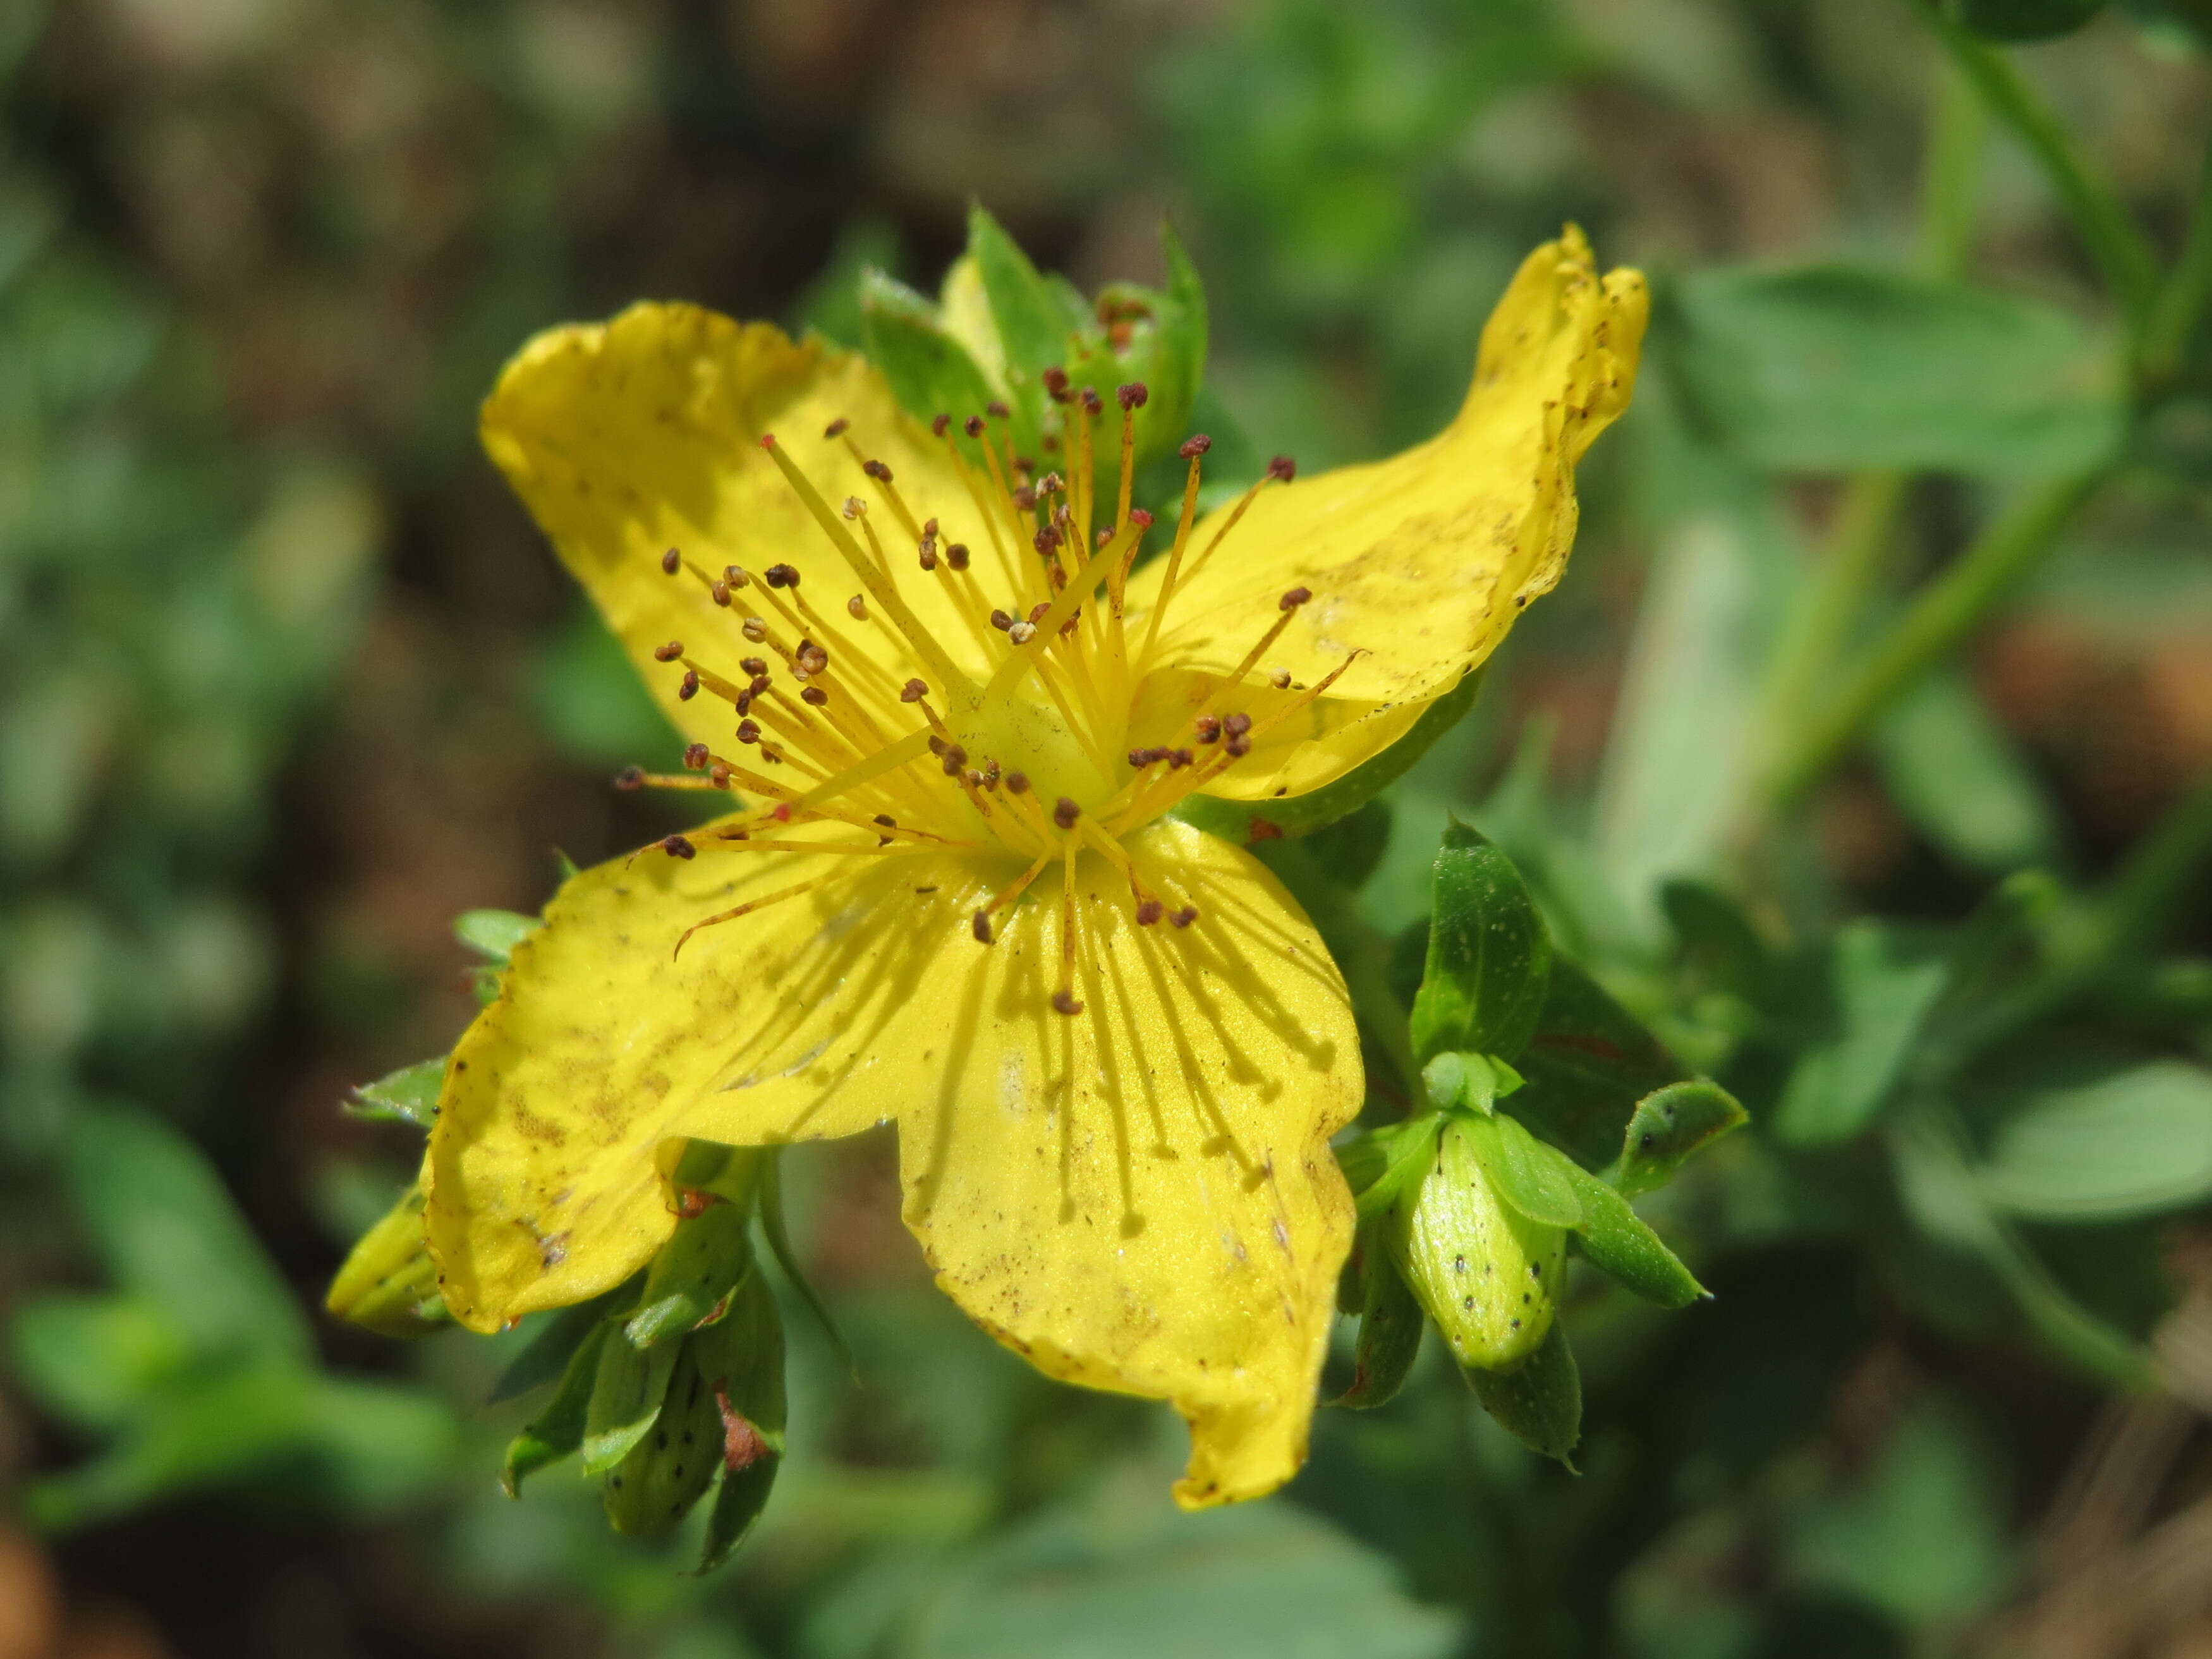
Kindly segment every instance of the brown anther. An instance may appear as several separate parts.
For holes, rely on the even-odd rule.
[[[866,475],[884,483],[892,482],[891,471],[886,464],[878,459],[870,459],[863,463],[863,471]]]
[[[1103,399],[1094,387],[1083,387],[1080,396],[1081,405],[1086,413],[1096,415],[1103,411]]]
[[[937,568],[938,558],[933,541],[925,537],[918,545],[918,560],[921,568],[926,571],[933,571]]]
[[[779,803],[773,810],[769,816],[775,822],[788,823],[793,817],[793,809],[789,801]]]
[[[937,518],[932,517],[924,521],[921,526],[921,533],[923,538],[933,539],[939,536],[939,525]]]
[[[1224,744],[1224,751],[1232,758],[1241,758],[1249,753],[1251,745],[1248,737],[1231,737]]]
[[[841,416],[834,420],[826,426],[823,434],[825,440],[833,440],[840,436],[848,429],[850,423],[848,418]]]
[[[803,689],[800,694],[802,700],[811,706],[819,707],[825,705],[829,700],[828,693],[819,686],[809,685]]]
[[[1194,727],[1200,742],[1210,744],[1218,741],[1221,734],[1222,724],[1218,717],[1212,714],[1201,714],[1194,720]]]
[[[627,792],[635,791],[643,787],[647,775],[642,767],[633,765],[625,768],[613,778],[613,785],[617,789]]]
[[[800,573],[789,563],[780,563],[768,568],[763,575],[771,588],[798,588],[800,584]]]
[[[939,413],[933,417],[931,424],[933,435],[942,439],[948,430],[951,423],[951,416],[945,413]]]
[[[848,521],[864,518],[867,512],[867,503],[864,499],[856,495],[848,495],[841,505],[842,515]]]
[[[1213,441],[1209,436],[1202,433],[1194,434],[1186,440],[1179,446],[1177,453],[1182,459],[1193,459],[1204,455],[1210,450]]]
[[[731,589],[726,580],[718,579],[710,585],[710,593],[714,604],[720,607],[727,608],[731,603]]]
[[[1049,557],[1061,543],[1060,533],[1049,524],[1036,531],[1032,538],[1034,550],[1042,556]]]
[[[1155,520],[1150,511],[1139,507],[1132,509],[1127,522],[1140,532],[1150,528]]]
[[[678,549],[672,546],[662,555],[660,562],[665,574],[674,575],[681,567],[681,556]]]
[[[653,654],[657,661],[670,662],[684,655],[684,646],[680,641],[671,641],[655,648]]]
[[[941,763],[945,775],[954,778],[960,777],[964,769],[967,757],[963,749],[955,744],[947,747],[943,753]]]
[[[1186,928],[1198,919],[1199,913],[1195,906],[1186,906],[1172,914],[1169,918],[1171,924],[1177,928]]]
[[[985,423],[981,416],[969,416],[963,422],[963,430],[970,438],[980,438],[985,431]]]
[[[1025,774],[1018,770],[1010,770],[1006,773],[1004,781],[1008,793],[1016,795],[1020,795],[1027,793],[1030,786]]]
[[[1034,624],[1025,621],[1018,621],[1012,623],[1006,631],[1012,642],[1018,646],[1027,644],[1035,637],[1036,631]]]
[[[978,943],[989,945],[993,941],[993,933],[988,916],[985,911],[979,909],[973,913],[971,922],[972,934]]]
[[[1135,913],[1135,920],[1139,926],[1151,927],[1157,924],[1164,914],[1164,905],[1158,899],[1148,899],[1139,902]]]
[[[1291,676],[1288,670],[1278,667],[1269,672],[1267,677],[1270,685],[1278,690],[1289,689],[1291,684]]]
[[[756,698],[767,695],[771,688],[771,683],[768,676],[763,674],[754,677],[746,689]]]
[[[1112,538],[1114,532],[1111,529],[1102,526],[1097,531],[1094,540],[1095,549],[1103,549]]]
[[[1081,810],[1078,803],[1071,798],[1063,796],[1058,799],[1053,811],[1053,819],[1057,827],[1063,830],[1072,830],[1080,816]]]
[[[714,787],[725,790],[729,787],[732,775],[730,767],[725,763],[717,762],[709,769],[709,780]]]
[[[920,702],[927,695],[927,689],[923,681],[917,678],[906,682],[900,693],[900,702],[909,704]]]
[[[688,701],[695,697],[700,688],[699,676],[696,671],[687,670],[679,685],[678,695],[680,700]]]
[[[733,591],[750,586],[750,575],[740,567],[733,565],[725,567],[722,578]]]
[[[988,620],[991,626],[1000,631],[1006,631],[1012,626],[1015,619],[1004,609],[994,609],[990,614]]]
[[[1056,991],[1051,1000],[1051,1005],[1055,1011],[1064,1016],[1073,1017],[1082,1012],[1085,1005],[1075,998],[1071,991]]]
[[[1302,585],[1285,591],[1281,596],[1279,604],[1281,610],[1285,611],[1293,611],[1310,600],[1312,597],[1311,590]]]
[[[688,745],[684,752],[683,763],[687,770],[702,770],[707,765],[709,757],[708,747],[703,743],[696,742]]]
[[[896,819],[888,814],[876,814],[872,821],[881,827],[897,828]]]
[[[1050,609],[1049,602],[1040,602],[1032,606],[1028,615],[1028,620],[1032,623],[1039,622]]]
[[[766,640],[768,631],[767,623],[757,617],[748,617],[741,623],[741,632],[749,641],[758,643]]]
[[[1266,475],[1268,478],[1287,482],[1295,477],[1296,464],[1291,457],[1279,455],[1271,459],[1267,467]]]
[[[741,716],[748,714],[754,701],[751,692],[745,690],[740,690],[733,701],[735,711]]]
[[[1167,759],[1171,769],[1182,769],[1194,763],[1194,757],[1192,750],[1188,748],[1177,748],[1167,753]]]
[[[1027,484],[1017,485],[1010,493],[1011,498],[1018,510],[1027,512],[1034,509],[1037,500],[1037,490]]]
[[[1010,417],[1011,411],[1005,403],[995,399],[988,402],[985,407],[985,414],[992,418],[1003,420]]]
[[[848,614],[857,621],[866,621],[868,616],[863,594],[856,593],[847,599],[846,605]]]
[[[1066,487],[1065,481],[1057,471],[1047,471],[1036,483],[1036,492],[1040,497],[1057,494],[1064,494]]]
[[[999,763],[994,758],[987,759],[982,775],[984,787],[995,788],[1000,781],[1000,770]]]
[[[735,729],[735,734],[740,743],[749,744],[756,743],[759,740],[761,727],[757,721],[750,718],[743,719]]]
[[[1116,398],[1124,412],[1132,411],[1143,406],[1148,399],[1148,389],[1143,382],[1129,382],[1118,386],[1116,390]]]
[[[955,572],[962,572],[969,569],[970,560],[969,549],[963,544],[953,543],[945,550],[945,561]]]
[[[1133,768],[1140,769],[1148,763],[1153,757],[1154,751],[1139,746],[1127,751],[1127,763]]]
[[[1065,402],[1068,395],[1069,379],[1065,368],[1055,365],[1042,369],[1040,379],[1047,392],[1055,402]]]
[[[986,787],[988,781],[985,774],[981,769],[970,768],[965,774],[965,779],[969,785],[978,789]]]
[[[690,860],[696,857],[696,849],[689,840],[680,834],[672,834],[662,839],[659,844],[664,852],[672,857]]]
[[[825,672],[830,664],[830,658],[825,649],[810,641],[803,641],[795,653],[798,659],[810,673],[818,675]]]
[[[941,757],[945,755],[951,745],[945,738],[933,733],[927,738],[927,747],[933,755]]]
[[[757,656],[749,656],[740,659],[738,665],[748,677],[759,676],[766,673],[769,666],[765,659]]]
[[[1250,716],[1247,714],[1235,713],[1224,717],[1221,723],[1221,730],[1231,738],[1243,737],[1249,732],[1252,723]]]

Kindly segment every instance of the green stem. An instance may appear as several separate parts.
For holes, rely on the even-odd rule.
[[[2139,387],[2145,397],[2155,396],[2171,384],[2183,365],[2191,337],[2212,297],[2212,144],[2209,146],[2179,258],[2157,296],[2143,332],[2137,371]]]
[[[2208,771],[2132,850],[2107,886],[2097,910],[2088,948],[2069,964],[2069,983],[2076,983],[2114,962],[2148,950],[2175,920],[2175,902],[2191,878],[2204,874],[2212,850],[2212,771]]]
[[[2102,469],[2069,477],[2039,487],[1989,526],[1944,573],[1917,595],[1887,638],[1853,673],[1824,712],[1802,726],[1769,773],[1765,791],[1768,802],[1778,808],[1795,804],[1838,761],[1871,722],[1923,672],[1966,640],[2014,584],[2053,544],[2057,533],[2106,477]]]
[[[1987,108],[1972,84],[1954,67],[1941,65],[1923,178],[1916,262],[1925,275],[1943,279],[1956,278],[1966,270],[1971,252],[1986,143]]]
[[[2138,331],[2147,319],[2160,279],[2159,263],[2152,243],[2107,185],[2094,174],[2063,125],[2005,58],[1954,20],[1936,0],[1908,0],[1937,38],[1959,70],[1972,82],[1992,112],[2026,149],[2063,206],[2106,282]]]

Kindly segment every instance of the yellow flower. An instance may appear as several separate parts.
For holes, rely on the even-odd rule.
[[[1528,259],[1487,326],[1468,401],[1443,434],[1394,459],[1293,483],[1286,462],[1228,507],[1195,516],[1204,441],[1194,440],[1179,521],[1161,525],[1088,490],[1091,446],[1123,443],[1137,387],[1063,393],[1065,477],[1025,474],[988,411],[917,423],[863,359],[685,306],[651,305],[535,338],[507,368],[483,414],[485,443],[692,742],[677,782],[732,790],[757,805],[569,880],[452,1057],[428,1158],[428,1237],[453,1316],[479,1331],[606,1290],[649,1261],[676,1224],[665,1178],[684,1139],[767,1145],[899,1125],[906,1218],[946,1291],[984,1328],[1055,1378],[1171,1401],[1191,1425],[1187,1506],[1262,1494],[1298,1468],[1354,1216],[1328,1142],[1363,1098],[1358,1042],[1340,976],[1298,905],[1249,854],[1169,815],[1192,792],[1255,804],[1316,789],[1378,753],[1495,647],[1522,605],[1558,580],[1574,530],[1573,463],[1628,402],[1646,305],[1638,276],[1599,277],[1573,230]],[[1165,550],[1131,574],[1147,538]]]

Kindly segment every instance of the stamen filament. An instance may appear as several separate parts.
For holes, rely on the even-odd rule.
[[[684,945],[692,935],[705,928],[741,917],[769,906],[815,890],[834,881],[844,879],[842,874],[834,872],[813,878],[713,915],[687,927],[680,936],[672,953],[672,958],[679,955]]]

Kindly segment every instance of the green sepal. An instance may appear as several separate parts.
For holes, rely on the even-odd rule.
[[[1434,1147],[1446,1121],[1438,1114],[1424,1114],[1377,1133],[1370,1139],[1383,1150],[1382,1170],[1364,1187],[1354,1187],[1357,1213],[1364,1219],[1382,1213],[1409,1183],[1419,1181],[1432,1158]]]
[[[1573,1231],[1572,1245],[1593,1265],[1638,1296],[1668,1308],[1681,1308],[1710,1294],[1617,1190],[1599,1177],[1568,1163],[1583,1218]]]
[[[1197,828],[1240,846],[1278,835],[1292,839],[1312,835],[1358,811],[1409,770],[1473,706],[1486,671],[1479,667],[1463,676],[1452,689],[1431,701],[1414,724],[1394,744],[1331,782],[1304,794],[1265,801],[1239,801],[1200,794],[1187,797],[1170,814]]]
[[[1521,1215],[1544,1225],[1569,1230],[1580,1224],[1583,1212],[1577,1194],[1572,1159],[1534,1138],[1524,1126],[1508,1115],[1463,1118],[1460,1122],[1498,1194]]]
[[[1622,1194],[1632,1198],[1667,1183],[1687,1159],[1715,1139],[1747,1122],[1748,1114],[1732,1095],[1709,1079],[1673,1084],[1639,1101],[1627,1127],[1620,1158],[1610,1176]]]
[[[1515,1097],[1515,1113],[1587,1166],[1601,1168],[1614,1160],[1638,1102],[1656,1090],[1688,1077],[1687,1069],[1581,967],[1556,955],[1534,1034],[1513,1062],[1528,1085]]]
[[[424,1194],[419,1182],[411,1183],[391,1209],[359,1239],[333,1279],[325,1300],[327,1310],[351,1323],[390,1337],[415,1337],[444,1328],[450,1319],[440,1292],[437,1266],[428,1252],[423,1230]]]
[[[704,1573],[721,1564],[741,1543],[767,1503],[784,1451],[787,1406],[784,1375],[785,1344],[779,1310],[763,1274],[755,1271],[739,1285],[726,1316],[696,1337],[701,1373],[716,1398],[724,1434],[724,1474],[710,1517],[698,1572]]]
[[[953,417],[954,439],[976,459],[980,454],[959,428],[968,416],[981,414],[995,396],[971,356],[941,326],[935,307],[926,297],[876,270],[864,271],[860,284],[860,308],[866,356],[884,375],[896,401],[918,420],[927,421],[941,412]]]
[[[1356,1198],[1375,1183],[1389,1167],[1390,1141],[1383,1137],[1363,1132],[1356,1132],[1334,1144],[1332,1148],[1348,1187]]]
[[[568,1361],[559,1389],[541,1413],[509,1443],[503,1462],[500,1484],[509,1498],[518,1497],[521,1481],[527,1474],[575,1453],[582,1443],[603,1352],[609,1346],[614,1327],[603,1318],[593,1321]],[[611,1346],[627,1349],[627,1344],[614,1342]]]
[[[1434,865],[1431,925],[1424,975],[1412,1012],[1411,1034],[1416,1059],[1423,1062],[1445,1048],[1476,1052],[1516,1060],[1534,1034],[1547,996],[1552,953],[1548,934],[1528,889],[1509,857],[1472,827],[1455,821],[1446,830]]]
[[[441,1056],[397,1069],[375,1081],[353,1089],[344,1109],[349,1115],[373,1121],[401,1122],[427,1132],[434,1125],[447,1058]]]
[[[1417,1358],[1426,1320],[1419,1303],[1402,1277],[1377,1227],[1363,1228],[1355,1251],[1360,1292],[1359,1319],[1353,1378],[1344,1392],[1330,1403],[1350,1409],[1370,1409],[1384,1406],[1397,1395]]]
[[[1571,1454],[1578,1441],[1583,1400],[1578,1370],[1562,1325],[1555,1319],[1542,1345],[1516,1370],[1504,1373],[1468,1366],[1464,1373],[1482,1405],[1502,1426],[1532,1450],[1557,1460],[1573,1473]]]
[[[665,1344],[641,1349],[627,1340],[608,1340],[599,1345],[580,1449],[585,1474],[599,1475],[615,1467],[650,1430],[659,1414],[668,1381],[682,1346],[678,1344]]]
[[[738,1146],[702,1139],[687,1140],[669,1176],[669,1184],[679,1193],[687,1189],[709,1194],[749,1212],[754,1201],[767,1158],[765,1149]]]
[[[624,1324],[624,1334],[631,1344],[644,1348],[687,1333],[708,1321],[752,1266],[749,1207],[719,1200],[683,1219],[653,1261],[637,1310]]]
[[[481,908],[461,913],[452,924],[455,939],[502,968],[509,964],[514,946],[543,926],[539,917],[501,909]]]
[[[679,1523],[711,1484],[722,1460],[724,1434],[718,1403],[701,1370],[695,1337],[683,1342],[654,1425],[607,1474],[602,1485],[603,1508],[613,1529],[626,1535],[652,1537],[664,1534]]]
[[[970,205],[967,254],[974,259],[1004,355],[1006,392],[1033,424],[1041,418],[1043,397],[1040,374],[1046,367],[1066,366],[1073,351],[1077,332],[1089,319],[1087,308],[1070,291],[1050,284],[996,220],[978,203]]]
[[[634,1300],[641,1280],[635,1276],[625,1284],[590,1300],[553,1311],[501,1374],[486,1397],[485,1405],[494,1405],[518,1398],[564,1375],[572,1359],[613,1309],[629,1305]]]

